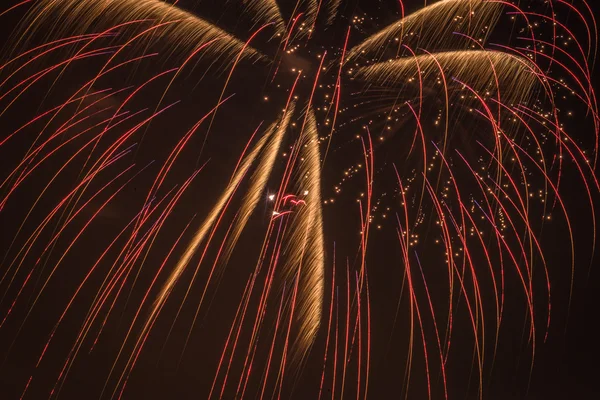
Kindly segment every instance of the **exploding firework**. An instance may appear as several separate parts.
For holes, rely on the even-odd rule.
[[[494,368],[509,310],[518,309],[529,358],[527,373],[533,369],[537,349],[549,336],[552,324],[553,280],[569,279],[569,300],[582,261],[576,258],[577,237],[565,192],[578,182],[577,207],[589,206],[591,238],[583,238],[592,253],[596,242],[595,204],[600,186],[595,174],[600,125],[591,74],[598,39],[594,16],[586,1],[441,0],[434,2],[389,1],[394,17],[361,12],[362,2],[337,0],[252,0],[191,2],[148,0],[28,0],[10,5],[0,16],[22,16],[5,47],[0,70],[0,117],[5,121],[0,146],[5,161],[0,178],[0,203],[5,249],[0,271],[0,324],[6,360],[25,353],[27,377],[13,393],[21,398],[83,393],[72,381],[82,380],[81,366],[95,366],[84,393],[119,399],[146,386],[135,373],[158,361],[166,371],[181,369],[191,357],[199,380],[194,392],[202,398],[382,398],[370,373],[375,359],[394,375],[395,397],[448,398],[460,395],[451,378],[454,365],[467,364],[464,392],[485,398],[486,378]],[[558,250],[570,265],[553,266],[541,232],[556,218],[566,227]],[[585,114],[585,135],[572,136],[568,121],[574,109]],[[374,342],[390,341],[388,348],[375,350]],[[34,330],[32,320],[49,321]],[[568,14],[573,27],[557,16]]]

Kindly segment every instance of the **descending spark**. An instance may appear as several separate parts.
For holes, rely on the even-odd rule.
[[[304,204],[292,218],[291,224],[294,227],[285,252],[287,261],[286,275],[296,280],[298,294],[295,298],[295,319],[298,325],[298,332],[293,347],[292,359],[301,360],[305,357],[313,342],[320,326],[324,291],[324,277],[325,259],[321,191],[321,164],[318,135],[316,122],[313,111],[309,111],[305,117],[306,123],[297,144],[301,161],[294,175],[293,185],[295,190],[304,194]]]
[[[266,185],[272,173],[276,159],[279,154],[283,139],[289,127],[290,121],[295,109],[295,103],[292,102],[285,111],[281,121],[275,124],[269,128],[265,137],[269,138],[268,142],[263,150],[257,167],[250,179],[250,186],[238,212],[238,217],[229,240],[228,247],[222,261],[225,263],[233,251],[238,240],[248,221],[265,191]]]
[[[330,0],[328,4],[328,9],[327,22],[328,24],[332,24],[337,16],[341,4],[341,0]]]
[[[484,0],[442,0],[424,7],[381,30],[368,38],[362,43],[353,48],[348,55],[348,62],[362,55],[374,52],[382,56],[382,50],[386,50],[388,41],[397,40],[398,45],[412,39],[411,33],[416,33],[418,47],[430,50],[437,49],[442,49],[458,39],[452,32],[459,31],[470,36],[484,32],[490,32],[497,21],[503,8],[500,3]]]
[[[205,239],[210,229],[211,229],[229,200],[235,193],[250,168],[270,138],[276,130],[272,128],[269,133],[261,138],[248,155],[237,170],[232,180],[228,185],[208,216],[200,226],[178,262],[163,286],[154,303],[153,310],[148,317],[148,321],[153,320],[162,306],[166,302],[174,287],[188,265],[191,259]]]
[[[278,5],[276,0],[242,0],[248,10],[252,12],[253,18],[257,21],[264,23],[270,22],[275,23],[277,33],[283,35],[285,34],[285,23],[283,19]]]
[[[184,49],[189,50],[212,40],[217,39],[208,49],[211,55],[218,58],[223,56],[230,58],[238,55],[243,48],[245,52],[244,56],[254,59],[263,58],[257,51],[249,47],[244,47],[244,42],[231,35],[209,22],[166,2],[157,0],[109,0],[100,2],[92,0],[43,0],[37,3],[29,18],[25,23],[26,29],[22,37],[33,35],[40,26],[45,26],[51,23],[51,29],[44,33],[48,36],[60,36],[68,31],[88,32],[96,27],[108,24],[112,26],[129,21],[135,21],[139,24],[146,21],[160,21],[167,24],[161,31],[160,38],[169,43],[169,48],[172,54]]]
[[[527,60],[503,52],[474,50],[468,51],[446,52],[403,58],[389,62],[379,63],[372,66],[361,68],[357,71],[357,77],[365,80],[383,85],[396,85],[408,76],[419,75],[422,79],[431,81],[433,77],[442,72],[447,76],[451,76],[454,80],[467,83],[477,91],[484,91],[490,88],[503,93],[504,101],[510,104],[528,100],[532,96],[537,78],[535,71]],[[497,82],[501,84],[502,88],[496,88]],[[441,66],[443,71],[438,70]]]
[[[121,398],[162,313],[174,316],[167,340],[175,330],[185,306],[193,302],[196,307],[181,353],[183,357],[231,262],[248,237],[256,248],[257,259],[243,258],[245,290],[226,294],[238,301],[235,316],[228,315],[209,397],[292,396],[311,352],[322,350],[317,339],[323,334],[325,352],[316,356],[319,400],[331,386],[331,398],[368,397],[373,344],[382,332],[372,326],[374,257],[401,271],[399,307],[406,304],[408,344],[401,392],[406,399],[413,395],[416,368],[424,374],[428,399],[439,393],[450,399],[452,364],[458,335],[469,337],[479,399],[484,395],[485,375],[497,356],[508,297],[520,297],[525,313],[524,329],[533,367],[540,341],[550,335],[554,272],[540,233],[557,209],[566,227],[560,250],[570,251],[570,303],[578,274],[576,226],[564,197],[568,178],[576,174],[591,208],[592,252],[597,244],[595,204],[600,186],[595,170],[600,140],[600,120],[592,73],[598,44],[598,28],[588,1],[551,0],[538,8],[502,0],[431,0],[407,16],[403,0],[396,1],[400,19],[369,35],[361,17],[345,20],[342,0],[291,0],[289,10],[278,0],[239,0],[242,35],[177,6],[180,1],[142,0],[24,0],[0,12],[1,17],[14,10],[29,8],[0,66],[0,117],[19,120],[0,140],[0,150],[7,152],[30,140],[0,180],[0,211],[7,211],[31,187],[37,192],[16,228],[2,261],[0,329],[6,329],[24,307],[25,316],[7,347],[9,354],[56,278],[109,206],[123,197],[132,180],[153,173],[151,166],[159,165],[133,212],[121,221],[100,256],[87,265],[41,350],[29,379],[21,381],[22,398],[30,394],[49,352],[71,313],[82,304],[85,312],[49,395],[57,397],[83,351],[97,349],[122,301],[136,310],[133,318],[123,316],[125,334],[100,394]],[[260,94],[247,91],[255,79],[245,77],[244,97],[263,96],[268,117],[231,122],[256,128],[221,185],[203,186],[203,201],[214,201],[207,213],[191,217],[183,229],[167,232],[166,223],[205,165],[185,174],[183,185],[169,186],[193,141],[204,130],[199,166],[210,129],[219,130],[225,116],[235,120],[236,80],[249,60],[269,76]],[[167,100],[187,81],[184,71],[206,83],[209,73],[221,76],[206,98],[210,108],[187,132],[177,133],[172,122],[163,132],[176,143],[166,157],[134,170],[145,129],[184,102]],[[356,139],[359,164],[343,171],[343,184],[358,176],[361,189],[353,217],[359,236],[353,238],[352,253],[334,244],[331,267],[324,251],[331,238],[325,238],[324,206],[336,200],[325,196],[326,169],[335,169],[336,156],[347,162],[346,145]],[[588,114],[594,148],[590,153],[568,129],[560,103],[569,97]],[[384,219],[396,213],[394,249],[380,257],[372,249],[385,243],[375,231],[385,232]],[[505,12],[520,30],[501,44],[488,41]],[[13,110],[33,94],[42,97],[26,123]],[[317,47],[325,35],[347,22],[335,48]],[[139,68],[162,60],[176,63],[144,78]],[[168,233],[169,245],[153,270],[148,267]],[[52,200],[53,190],[75,169],[71,185]],[[582,27],[559,20],[560,10],[566,10]],[[406,156],[401,162],[378,156],[380,150]],[[253,222],[264,198],[263,228]],[[139,72],[143,80],[120,86],[126,74],[134,78]],[[336,260],[346,258],[346,268],[336,276]],[[268,109],[270,99],[286,97],[287,101]],[[59,96],[63,85],[77,85],[63,98]],[[535,29],[546,24],[551,37],[547,39]],[[545,332],[538,330],[539,309],[545,319]],[[92,75],[77,84],[77,69]],[[136,159],[114,173],[114,167],[131,157]],[[55,202],[35,221],[46,200]],[[111,87],[101,89],[104,79],[113,77]],[[146,96],[152,103],[136,108]],[[285,90],[282,97],[267,92]],[[293,76],[284,74],[289,62]],[[201,292],[194,291],[202,276]]]

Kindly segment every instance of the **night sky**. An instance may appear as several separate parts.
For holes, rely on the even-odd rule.
[[[111,202],[109,190],[90,200],[48,252],[46,247],[61,226],[53,224],[39,236],[22,263],[13,263],[31,233],[80,178],[86,155],[66,167],[28,216],[36,198],[69,157],[90,139],[76,134],[109,118],[132,90],[113,93],[120,88],[137,88],[159,73],[179,66],[181,51],[157,33],[153,41],[119,56],[121,61],[144,54],[158,54],[127,66],[95,83],[93,90],[112,89],[100,102],[85,99],[79,107],[89,107],[90,119],[61,135],[62,148],[13,192],[1,186],[0,213],[0,292],[0,400],[19,398],[33,375],[24,399],[48,399],[100,286],[125,243],[122,236],[105,256],[104,250],[139,211],[156,174],[182,136],[218,102],[227,78],[227,63],[202,56],[176,80],[159,105],[177,104],[139,131],[123,148],[129,151],[109,169],[107,177],[89,185],[91,194],[130,165],[136,165],[113,189],[135,176]],[[134,269],[118,297],[110,295],[105,307],[113,307],[108,319],[105,309],[91,330],[66,378],[51,396],[67,399],[110,398],[116,383],[114,375],[104,391],[106,379],[140,304],[159,269],[164,267],[162,281],[230,180],[232,170],[257,127],[265,128],[279,118],[299,67],[310,77],[299,81],[297,95],[304,100],[311,93],[320,55],[327,51],[331,61],[341,54],[348,26],[352,25],[349,48],[400,17],[397,0],[342,0],[338,17],[330,27],[319,22],[308,46],[299,38],[295,54],[282,57],[277,78],[270,81],[276,66],[242,60],[228,85],[226,104],[212,121],[209,135],[205,123],[191,139],[168,175],[156,201],[181,187],[196,169],[203,168],[178,203],[146,257],[143,268]],[[517,274],[506,272],[504,315],[496,348],[492,329],[486,337],[483,398],[492,400],[527,399],[599,399],[600,351],[596,321],[600,307],[600,273],[594,247],[590,205],[578,171],[571,162],[562,171],[560,193],[570,218],[575,246],[575,272],[572,280],[568,225],[556,206],[551,222],[537,225],[552,287],[552,318],[546,341],[544,337],[547,305],[542,268],[536,270],[536,355],[532,371],[526,300]],[[232,322],[259,253],[274,209],[265,194],[226,266],[212,282],[189,339],[188,335],[209,269],[201,269],[189,298],[180,308],[193,272],[188,269],[166,303],[127,382],[124,399],[206,399]],[[405,371],[410,335],[410,305],[398,235],[396,213],[403,218],[394,166],[406,178],[422,167],[409,150],[416,125],[406,112],[389,135],[375,145],[374,201],[378,207],[367,256],[371,317],[371,364],[368,399],[427,399],[427,384],[420,329],[414,326],[413,364],[407,393]],[[384,94],[377,86],[359,83],[346,73],[343,77],[342,117],[333,137],[322,177],[326,270],[322,324],[309,355],[288,369],[281,398],[316,400],[323,366],[334,250],[336,257],[338,291],[344,297],[347,262],[353,286],[359,262],[360,215],[356,200],[364,191],[364,175],[344,174],[365,160],[359,135],[367,124],[373,132],[385,129]],[[0,142],[40,113],[63,103],[69,96],[98,73],[99,60],[92,58],[76,62],[61,74],[50,74],[31,87],[1,117]],[[478,383],[471,324],[466,308],[459,298],[447,372],[449,399],[478,399]],[[420,227],[421,241],[414,249],[425,268],[431,300],[443,310],[447,295],[447,268],[434,241],[439,234],[429,213]],[[245,42],[257,26],[233,0],[184,0],[177,5],[211,21]],[[17,43],[29,4],[1,16],[2,64],[27,49],[46,43],[62,32],[48,20],[24,43]],[[594,150],[592,115],[572,98],[558,98],[556,107],[572,113],[564,128],[583,149]],[[0,182],[10,176],[44,124],[34,124],[0,147]],[[451,122],[457,132],[449,145],[475,160],[482,152],[476,143],[483,124],[465,118]],[[0,70],[0,79],[12,85],[73,53],[67,49],[39,60],[33,60],[13,77],[14,66]],[[160,78],[127,104],[127,110],[155,112],[169,79]],[[258,370],[249,380],[246,398],[258,398],[271,341],[267,338],[258,346],[255,360]],[[431,398],[444,399],[431,319],[424,324],[431,350]],[[515,45],[523,34],[507,15],[503,15],[488,42]],[[328,104],[337,68],[328,68],[320,80],[314,107]],[[424,129],[433,132],[440,99],[433,90],[426,93]],[[55,325],[82,280],[99,257],[104,257],[57,329]],[[272,336],[281,297],[275,296],[265,317],[265,338]],[[46,126],[47,133],[61,128],[79,108],[72,104]],[[266,55],[276,54],[279,42],[266,36],[257,38],[256,47]],[[583,25],[563,10],[558,16],[578,35],[586,36]],[[303,120],[297,116],[281,148],[289,152]],[[493,304],[489,277],[481,278],[483,303]],[[327,138],[326,112],[319,108],[316,116],[320,136]],[[279,1],[284,20],[290,20],[296,1]],[[277,275],[276,290],[291,291],[293,280]],[[416,290],[424,314],[428,312],[425,288],[421,283]],[[242,370],[248,337],[231,368]],[[423,7],[423,0],[405,0],[406,14]],[[232,371],[233,382],[222,397],[234,400],[238,378]],[[218,244],[207,249],[207,266],[220,253]],[[547,40],[553,29],[544,23],[535,30]],[[351,367],[345,380],[356,385],[357,371]],[[279,180],[270,178],[266,192],[275,193]],[[533,0],[531,11],[546,10],[544,2]],[[97,47],[121,43],[114,38],[103,38]],[[493,306],[486,311],[486,324],[495,322]],[[114,132],[124,132],[136,124],[128,120]],[[354,386],[345,390],[343,399],[356,398]],[[323,387],[326,399],[332,388],[329,374]],[[236,211],[244,198],[238,195],[229,206]],[[592,186],[593,206],[597,212],[600,198]],[[531,182],[536,191],[544,185],[536,175]],[[600,15],[600,3],[589,1],[596,15]],[[2,110],[11,102],[9,96],[0,98]],[[481,262],[484,255],[480,248],[472,256]],[[275,169],[281,174],[286,164],[279,160]],[[93,220],[81,236],[74,240],[88,220]],[[258,307],[258,298],[252,298],[247,308]],[[46,287],[44,283],[55,266],[59,265]],[[595,89],[599,71],[592,71]],[[0,84],[0,96],[10,86]],[[468,174],[466,168],[457,168],[457,174]],[[0,12],[18,1],[9,0]],[[445,325],[445,310],[438,317]],[[537,204],[531,213],[542,212]]]

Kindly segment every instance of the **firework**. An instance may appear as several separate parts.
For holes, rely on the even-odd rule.
[[[572,295],[577,272],[575,221],[563,196],[566,186],[578,181],[590,206],[591,251],[596,245],[595,204],[600,186],[595,174],[600,122],[591,71],[597,48],[597,28],[588,3],[552,0],[544,6],[493,0],[441,0],[416,6],[397,1],[395,21],[348,13],[354,3],[337,0],[243,0],[228,2],[217,12],[210,5],[152,0],[42,0],[18,2],[0,11],[0,18],[23,11],[25,15],[12,34],[0,71],[0,115],[8,126],[0,138],[0,150],[8,160],[0,178],[0,217],[10,233],[0,271],[0,326],[9,338],[6,352],[8,359],[31,329],[30,323],[61,279],[67,288],[48,332],[43,332],[28,375],[18,392],[22,399],[39,392],[57,398],[87,353],[111,353],[96,381],[101,399],[126,397],[147,354],[160,341],[162,356],[181,365],[184,355],[201,347],[199,396],[211,398],[271,397],[366,398],[378,393],[371,375],[376,343],[398,334],[407,341],[401,352],[393,345],[385,368],[397,372],[396,391],[402,397],[452,398],[449,369],[462,361],[472,363],[477,389],[478,398],[485,398],[486,379],[494,365],[509,304],[518,303],[525,314],[525,334],[533,370],[536,351],[551,333],[554,271],[541,232],[558,215],[566,228],[560,252],[571,261],[567,274]],[[564,103],[586,112],[591,146],[570,133]],[[371,288],[389,275],[394,294],[379,294]],[[578,29],[559,19],[559,9],[582,23]],[[395,323],[383,334],[386,324],[373,325],[373,312]]]

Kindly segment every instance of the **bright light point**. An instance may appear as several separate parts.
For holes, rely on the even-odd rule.
[[[273,194],[272,194],[268,196],[268,198],[271,202],[272,201],[275,199],[275,195]]]
[[[307,190],[305,191],[304,192],[304,196],[307,196],[309,193],[309,191]]]

